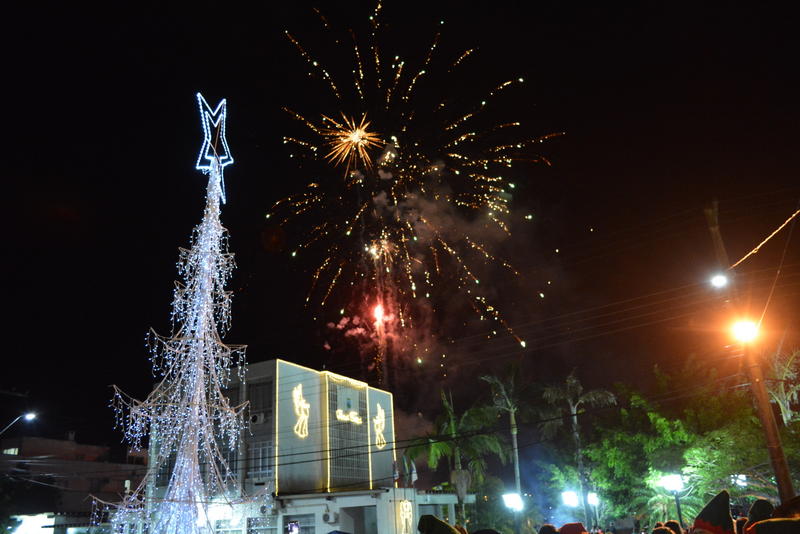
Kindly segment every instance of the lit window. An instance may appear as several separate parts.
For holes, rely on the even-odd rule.
[[[241,528],[237,526],[235,527],[231,526],[229,518],[215,521],[215,525],[214,532],[217,534],[241,534]]]
[[[251,517],[247,519],[247,534],[277,534],[276,520],[263,517]]]
[[[8,448],[3,450],[1,454],[10,455],[19,455],[19,448],[14,447],[16,448]]]

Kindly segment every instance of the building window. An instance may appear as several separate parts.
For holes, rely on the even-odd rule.
[[[8,448],[3,450],[1,454],[8,455],[19,455],[19,448],[14,447],[16,448]]]
[[[272,519],[259,517],[247,518],[247,534],[277,534],[276,519]]]
[[[247,394],[250,405],[250,413],[265,411],[270,412],[273,406],[272,382],[262,382],[258,383],[251,383],[247,385]]]
[[[254,441],[250,444],[248,457],[249,461],[248,478],[259,479],[267,479],[273,477],[273,471],[272,466],[274,453],[272,440],[263,440],[261,441]]]
[[[283,523],[285,527],[292,522],[297,522],[300,526],[300,534],[315,534],[315,514],[306,514],[304,515],[299,515],[285,516]]]
[[[216,520],[214,530],[215,534],[242,534],[241,526],[231,526],[231,521],[228,519],[223,519],[221,520]]]

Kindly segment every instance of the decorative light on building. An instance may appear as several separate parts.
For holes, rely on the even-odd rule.
[[[308,435],[308,423],[310,412],[310,404],[303,398],[302,384],[299,384],[293,388],[292,393],[294,406],[294,410],[297,420],[293,430],[296,435],[302,439],[305,439]]]
[[[373,418],[373,422],[375,435],[375,444],[376,448],[381,449],[385,448],[387,444],[384,434],[386,422],[385,412],[381,405],[377,404],[376,416]]]
[[[407,500],[401,500],[399,509],[400,525],[400,534],[413,534],[413,506],[411,501]]]
[[[338,408],[335,413],[338,420],[344,422],[350,422],[359,425],[361,425],[363,421],[359,414],[355,411],[346,412]]]

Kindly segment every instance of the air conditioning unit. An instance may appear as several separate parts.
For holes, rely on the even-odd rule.
[[[335,524],[339,522],[339,513],[327,511],[322,514],[322,518],[323,522],[330,524]]]
[[[265,421],[265,414],[262,412],[258,412],[256,413],[252,413],[250,416],[250,423],[253,424],[263,424]]]

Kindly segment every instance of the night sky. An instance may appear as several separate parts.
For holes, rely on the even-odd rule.
[[[57,438],[74,429],[80,442],[117,442],[122,434],[112,430],[111,383],[141,398],[151,385],[144,337],[150,327],[167,334],[177,252],[201,218],[206,177],[193,169],[202,138],[194,94],[201,90],[210,102],[228,98],[228,141],[237,162],[226,170],[227,197],[222,216],[239,266],[229,287],[234,291],[233,328],[225,340],[249,345],[248,358],[254,362],[278,357],[348,373],[325,348],[324,313],[303,306],[313,261],[289,259],[291,231],[277,239],[264,217],[273,202],[310,182],[287,156],[281,137],[291,122],[280,106],[316,110],[318,91],[305,76],[303,62],[282,32],[290,28],[310,50],[325,51],[326,38],[311,8],[319,6],[335,26],[366,35],[372,2],[346,4],[276,3],[249,10],[207,1],[187,10],[140,3],[85,11],[77,7],[14,7],[6,18],[3,92],[8,199],[3,269],[7,292],[4,362],[0,390],[29,393],[27,398],[1,394],[2,416],[8,420],[27,407],[42,412],[31,433]],[[534,133],[566,132],[541,147],[552,164],[525,167],[513,200],[513,237],[497,247],[523,273],[518,281],[491,275],[485,280],[528,346],[524,351],[507,336],[485,339],[487,328],[472,317],[456,316],[449,336],[468,337],[448,348],[448,365],[463,386],[478,374],[523,360],[529,382],[561,380],[573,367],[589,387],[610,387],[616,380],[649,391],[654,363],[675,373],[691,353],[714,364],[726,359],[723,300],[704,284],[717,265],[702,209],[717,197],[723,236],[732,260],[745,254],[797,209],[800,193],[797,34],[790,14],[759,6],[713,8],[672,2],[631,5],[496,1],[471,9],[462,2],[387,2],[383,16],[391,44],[409,61],[420,61],[438,28],[446,49],[479,48],[469,72],[476,86],[522,76],[528,82],[505,101]],[[773,349],[786,330],[789,343],[798,338],[799,260],[797,236],[787,245],[788,228],[738,270],[742,299],[760,315],[785,248],[785,260],[766,313],[764,347]],[[407,387],[398,403],[434,417],[430,395]],[[332,58],[331,71],[350,69],[350,58]]]

